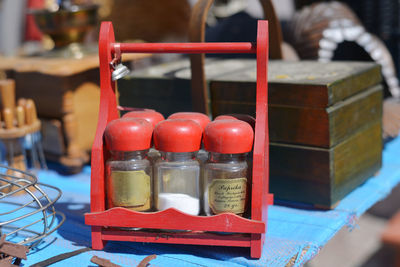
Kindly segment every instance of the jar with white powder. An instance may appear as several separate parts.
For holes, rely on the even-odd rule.
[[[198,215],[200,212],[200,189],[199,185],[200,171],[200,166],[199,161],[195,158],[197,150],[199,150],[202,136],[202,129],[198,124],[190,120],[178,119],[169,119],[158,123],[154,130],[154,142],[155,148],[161,152],[161,158],[156,162],[154,167],[155,181],[155,205],[157,210],[165,210],[169,208],[174,208],[182,212],[192,215]]]

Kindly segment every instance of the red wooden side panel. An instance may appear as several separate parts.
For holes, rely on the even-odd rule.
[[[90,213],[85,216],[85,223],[89,225],[99,226],[124,227],[135,227],[157,229],[189,230],[202,231],[220,231],[227,232],[250,233],[265,233],[265,223],[260,221],[253,221],[230,213],[226,213],[213,216],[194,216],[183,213],[173,208],[162,211],[145,213],[132,211],[124,208],[116,207],[102,212],[94,213]],[[125,218],[122,220],[116,220],[116,218]]]
[[[115,84],[111,79],[111,69],[109,63],[112,59],[111,50],[111,43],[115,42],[113,28],[111,22],[103,22],[101,25],[99,40],[100,79],[100,98],[99,117],[94,142],[92,148],[92,155],[91,164],[92,168],[91,173],[91,211],[94,212],[104,211],[105,209],[104,169],[103,133],[108,122],[117,118],[118,118],[118,115],[115,92]]]
[[[269,167],[269,156],[268,109],[268,80],[267,76],[268,54],[268,21],[258,21],[257,48],[257,76],[256,109],[255,143],[254,142],[253,167],[252,194],[252,210],[251,212],[253,220],[262,220],[267,224],[267,199],[268,189]],[[265,234],[252,234],[251,257],[260,257],[265,236]]]
[[[91,211],[96,212],[105,211],[105,196],[104,173],[104,161],[105,163],[103,137],[104,130],[108,122],[118,117],[118,113],[117,108],[115,92],[115,84],[111,80],[111,71],[109,63],[112,58],[110,45],[115,41],[113,28],[111,22],[103,22],[101,26],[99,38],[99,51],[100,73],[100,98],[99,117],[94,142],[92,147],[91,162]],[[92,249],[103,249],[106,242],[102,239],[101,232],[101,227],[93,226],[92,229]]]
[[[268,69],[269,47],[269,40],[268,21],[259,21],[259,28],[264,32],[263,43],[260,43],[260,46],[265,48],[260,51],[256,53],[261,55],[259,56],[264,59],[262,62],[257,63],[257,69],[262,69],[259,71],[265,75],[261,78],[260,83],[262,83],[260,90],[264,91],[264,95],[261,99],[257,100],[266,105],[265,111],[262,115],[263,121],[263,125],[262,129],[264,130],[265,134],[263,142],[263,151],[264,149],[263,161],[264,169],[262,173],[262,218],[261,220],[265,222],[267,227],[268,210],[268,206],[270,205],[273,198],[269,193],[269,139],[268,116]],[[264,241],[265,234],[263,234],[263,243]],[[260,36],[263,33],[259,33]]]

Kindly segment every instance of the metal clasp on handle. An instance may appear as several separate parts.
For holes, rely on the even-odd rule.
[[[115,81],[127,75],[130,71],[126,66],[121,63],[121,53],[120,44],[118,43],[116,43],[114,47],[115,47],[115,53],[114,57],[110,63],[111,68],[115,69],[114,70],[112,73],[112,81]]]

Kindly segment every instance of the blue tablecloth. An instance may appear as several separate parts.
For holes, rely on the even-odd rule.
[[[106,258],[117,264],[125,266],[136,266],[146,255],[157,254],[157,258],[151,261],[151,266],[228,266],[263,266],[283,266],[290,261],[296,266],[300,266],[317,254],[321,247],[340,230],[343,226],[354,227],[359,216],[375,203],[388,195],[393,187],[400,182],[400,137],[385,145],[383,157],[383,167],[378,176],[371,178],[341,201],[336,209],[329,211],[304,210],[274,205],[269,208],[267,236],[262,258],[258,260],[250,259],[248,249],[240,248],[179,245],[151,244],[123,242],[109,242],[104,251],[90,251],[68,259],[58,263],[52,266],[94,266],[90,262],[90,258],[94,255]],[[81,174],[70,176],[62,176],[53,171],[41,171],[38,176],[41,182],[50,184],[58,187],[63,191],[63,195],[56,205],[56,209],[68,216],[63,226],[42,242],[37,248],[30,252],[27,260],[22,262],[25,267],[58,254],[67,252],[81,248],[91,246],[90,235],[90,228],[84,224],[83,214],[89,211],[90,175],[90,168],[86,167]]]

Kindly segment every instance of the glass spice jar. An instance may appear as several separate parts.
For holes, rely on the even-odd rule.
[[[165,120],[164,116],[160,113],[152,109],[145,109],[143,110],[136,110],[126,113],[121,117],[124,118],[140,118],[144,119],[149,122],[153,125],[153,129],[159,122]],[[153,146],[153,141],[147,155],[151,163],[154,163],[159,157],[160,159],[160,153]]]
[[[214,215],[226,212],[230,212],[242,216],[246,211],[248,204],[248,197],[251,185],[249,175],[249,170],[246,158],[247,153],[251,151],[254,137],[254,133],[252,128],[248,123],[238,120],[231,120],[219,120],[209,123],[206,128],[204,134],[204,145],[206,150],[209,151],[209,157],[204,166],[204,186],[203,190],[204,194],[204,207],[206,215]]]
[[[151,164],[147,158],[147,153],[151,143],[153,128],[152,124],[143,119],[129,118],[121,118],[110,122],[105,129],[105,142],[111,156],[106,163],[106,182],[107,208],[118,207],[124,207],[136,211],[150,211],[153,206],[152,184],[153,184]]]
[[[198,161],[195,157],[197,151],[199,150],[202,136],[202,129],[198,124],[190,120],[173,119],[160,122],[154,129],[154,140],[155,148],[161,152],[161,158],[156,162],[154,167],[155,181],[155,204],[157,210],[165,210],[169,208],[174,208],[182,212],[192,215],[198,215],[200,211],[200,189],[199,185],[200,171],[200,165]]]
[[[186,119],[191,120],[197,123],[201,126],[203,133],[205,128],[210,121],[210,118],[206,115],[202,113],[196,112],[178,112],[173,114],[168,117],[170,119]],[[200,183],[199,185],[201,190],[203,187],[203,168],[202,166],[207,159],[208,157],[208,152],[204,150],[203,146],[202,144],[199,150],[196,155],[196,157],[199,161],[201,165],[200,168]],[[200,210],[204,210],[202,204],[203,206],[203,194],[200,194]]]
[[[186,119],[191,120],[197,123],[201,126],[203,132],[208,123],[210,123],[210,118],[206,115],[202,113],[196,112],[178,112],[169,116],[168,119]],[[196,156],[200,161],[202,164],[206,161],[208,157],[208,153],[201,147]]]
[[[214,118],[214,121],[221,120],[231,119],[235,120],[239,120],[243,121],[247,123],[252,127],[253,131],[255,131],[255,118],[249,115],[245,114],[229,114],[225,115],[221,115]],[[247,157],[247,162],[249,170],[248,171],[249,177],[252,177],[253,158],[253,154],[251,152]]]

